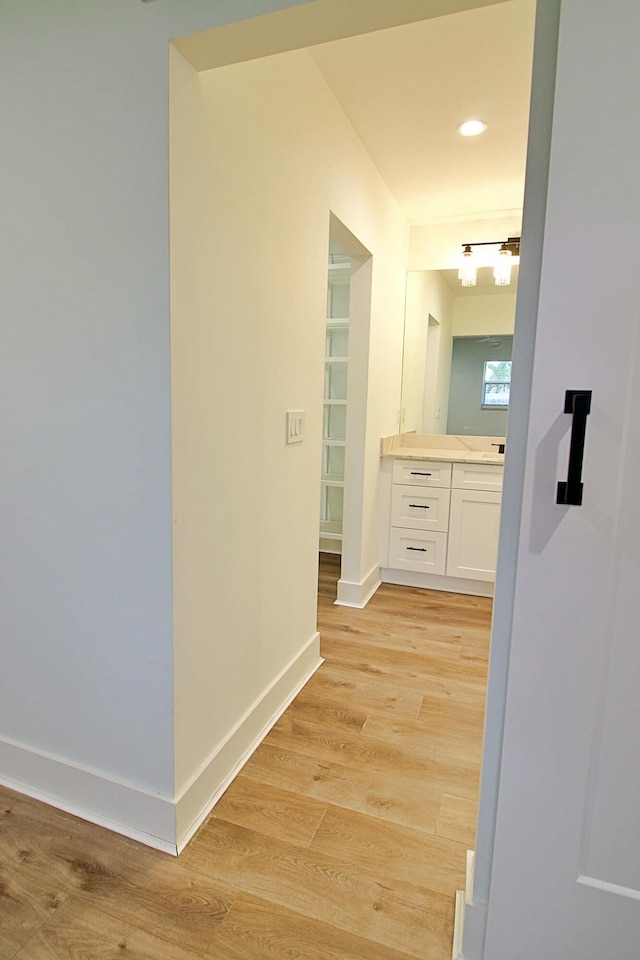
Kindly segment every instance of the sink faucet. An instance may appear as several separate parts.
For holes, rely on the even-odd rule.
[[[503,443],[492,443],[491,445],[495,447],[498,447],[498,454],[504,454],[505,452],[505,442],[501,442]]]

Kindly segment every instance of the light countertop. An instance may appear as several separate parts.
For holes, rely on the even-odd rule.
[[[482,463],[500,465],[504,465],[504,454],[499,454],[493,444],[505,443],[504,437],[482,437],[447,435],[425,435],[413,433],[406,433],[383,438],[381,442],[381,458],[444,461],[466,463]]]

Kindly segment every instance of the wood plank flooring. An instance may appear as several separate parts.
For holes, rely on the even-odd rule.
[[[455,890],[463,887],[466,850],[474,841],[491,607],[490,600],[383,585],[363,611],[333,605],[339,569],[336,558],[322,556],[319,587],[319,624],[324,664],[279,721],[216,806],[207,821],[178,861],[0,787],[0,960],[109,960],[126,956],[134,960],[406,960],[448,960],[451,950]]]

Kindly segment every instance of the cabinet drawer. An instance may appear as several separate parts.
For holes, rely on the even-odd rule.
[[[447,533],[429,532],[392,527],[390,533],[389,567],[441,575],[445,573],[447,544]]]
[[[403,485],[395,484],[392,489],[391,516],[391,526],[402,527],[423,530],[446,531],[448,527],[450,494],[449,489],[435,488],[427,490],[423,489],[419,490],[409,485]]]
[[[496,491],[502,491],[504,466],[496,464],[453,463],[452,487],[456,489]]]
[[[450,488],[451,483],[451,474],[452,466],[451,462],[404,460],[393,460],[393,483]]]

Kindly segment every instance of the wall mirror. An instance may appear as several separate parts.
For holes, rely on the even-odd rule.
[[[496,287],[490,272],[479,276],[476,287],[461,287],[457,270],[410,271],[407,275],[399,432],[494,436],[505,436],[508,411],[508,387],[496,385],[505,382],[511,357],[518,274],[518,267],[513,267],[511,285]],[[486,388],[486,377],[494,380],[494,386]]]

